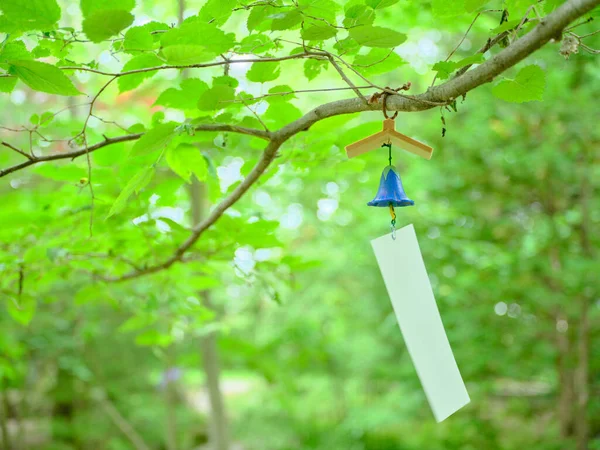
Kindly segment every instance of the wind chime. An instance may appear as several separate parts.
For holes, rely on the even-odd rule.
[[[432,148],[395,130],[396,111],[391,118],[387,113],[386,103],[388,92],[383,92],[382,101],[384,118],[382,131],[346,146],[347,157],[352,158],[377,148],[388,147],[388,165],[384,168],[377,193],[374,199],[366,204],[370,206],[389,208],[391,219],[391,233],[372,240],[371,243],[404,340],[436,420],[440,422],[467,404],[470,400],[449,343],[433,293],[412,223],[396,231],[396,213],[394,207],[414,206],[414,201],[407,197],[399,174],[392,164],[392,145],[429,160],[433,152]]]
[[[383,170],[378,191],[374,199],[368,202],[368,206],[383,207],[389,208],[391,220],[392,239],[396,237],[395,230],[396,218],[395,207],[413,206],[415,202],[407,197],[399,174],[392,164],[392,145],[393,145],[429,160],[434,152],[432,148],[395,130],[395,119],[398,115],[398,110],[390,118],[387,113],[386,102],[389,93],[383,92],[382,99],[384,119],[382,131],[347,146],[346,151],[349,159],[380,147],[388,147],[388,165]]]

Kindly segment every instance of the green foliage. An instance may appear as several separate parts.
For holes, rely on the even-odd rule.
[[[93,12],[90,16],[86,17],[82,24],[83,30],[88,38],[93,42],[100,42],[109,38],[117,34],[129,26],[133,23],[134,17],[131,13],[123,10],[99,10]]]
[[[133,157],[150,154],[158,151],[164,149],[169,142],[173,139],[176,124],[172,122],[160,124],[149,130],[135,143],[131,150],[130,156]]]
[[[267,63],[254,63],[246,75],[247,79],[254,82],[263,83],[273,81],[279,77],[280,73],[280,66],[279,62],[269,62]]]
[[[202,80],[195,78],[190,78],[182,81],[179,89],[175,88],[168,88],[160,94],[154,104],[183,110],[196,108],[201,94],[208,90],[208,85]]]
[[[204,22],[200,17],[190,17],[180,27],[172,29],[161,35],[161,53],[168,63],[186,65],[208,61],[229,50],[235,45],[235,35],[232,33],[225,33],[213,23],[209,24]]]
[[[492,59],[501,49],[497,44],[483,55],[475,52],[498,33],[511,30],[502,45],[509,47],[560,2],[462,0],[419,2],[389,0],[207,1],[186,4],[184,23],[173,24],[178,4],[172,1],[81,0],[80,13],[65,2],[0,0],[0,169],[27,166],[0,177],[0,405],[7,397],[10,430],[24,424],[25,440],[7,448],[126,449],[132,447],[101,400],[108,400],[151,449],[205,447],[208,433],[203,347],[213,336],[222,369],[221,383],[235,447],[251,450],[424,449],[556,450],[576,447],[571,424],[586,422],[574,407],[566,427],[559,409],[571,387],[581,394],[580,384],[568,381],[580,369],[581,335],[598,342],[598,204],[597,118],[592,112],[600,84],[595,59],[582,48],[566,62],[551,44],[519,67],[446,106],[418,104],[423,111],[398,115],[397,129],[437,149],[429,162],[394,148],[392,156],[415,207],[397,210],[399,227],[413,222],[450,341],[473,402],[441,425],[435,425],[396,323],[368,241],[389,231],[389,214],[365,205],[377,188],[388,149],[379,149],[348,161],[343,147],[381,129],[381,104],[371,104],[372,112],[336,115],[340,104],[363,104],[329,60],[330,56],[368,99],[382,87],[413,83],[408,96],[426,92],[436,74],[439,85],[463,68]],[[306,114],[317,121],[283,143],[270,166],[264,167],[265,138]],[[598,448],[598,362],[589,350],[589,448]],[[266,170],[238,201],[231,201],[248,176]],[[192,243],[195,224],[207,218],[219,218]],[[581,36],[596,31],[595,21],[571,30]],[[591,49],[600,47],[599,34],[584,39]],[[514,31],[531,5],[530,23]],[[168,427],[175,427],[176,444],[168,443]],[[504,6],[511,19],[500,23]]]
[[[155,167],[147,167],[135,174],[127,183],[119,195],[110,208],[107,218],[119,213],[124,209],[128,200],[134,193],[138,193],[147,186],[155,175]]]
[[[197,105],[200,110],[213,110],[226,108],[229,102],[233,101],[235,97],[235,89],[239,82],[234,78],[227,76],[222,76],[213,78],[213,86],[201,94]]]
[[[433,66],[433,70],[438,71],[437,75],[439,79],[446,79],[455,71],[459,69],[468,65],[477,64],[483,62],[484,60],[483,54],[478,53],[469,57],[464,58],[461,60],[456,62],[450,61],[441,61],[437,63]]]
[[[204,21],[208,23],[214,23],[218,26],[224,25],[232,14],[232,10],[237,6],[237,0],[208,0],[202,7],[199,12],[199,17]]]
[[[173,171],[187,182],[191,182],[191,175],[194,174],[199,181],[203,181],[206,179],[208,171],[206,160],[202,155],[197,147],[189,144],[179,144],[181,145],[169,147],[166,153],[166,160],[169,166]]]
[[[381,48],[371,48],[369,53],[356,55],[353,62],[354,67],[366,76],[372,76],[393,71],[406,63],[397,53]]]
[[[56,0],[33,0],[25,2],[17,0],[3,0],[0,4],[0,11],[3,13],[0,16],[0,32],[13,33],[18,33],[32,30],[49,31],[54,28],[61,16],[61,10]]]
[[[28,325],[33,318],[36,307],[36,300],[32,296],[26,295],[22,295],[17,298],[11,298],[7,299],[6,309],[11,317],[16,321],[23,325]]]
[[[367,47],[382,47],[386,48],[398,46],[408,39],[405,34],[384,27],[368,26],[362,26],[360,27],[352,28],[349,33],[352,38],[357,41],[359,45]]]
[[[543,100],[546,82],[545,73],[538,65],[529,65],[520,70],[514,80],[508,79],[501,82],[494,86],[492,92],[496,97],[506,101],[519,103],[533,101],[539,101]]]
[[[50,64],[36,61],[24,60],[16,60],[10,61],[9,72],[15,76],[32,89],[39,91],[48,93],[69,96],[78,95],[82,94],[75,87],[70,79],[64,75],[61,70]]]
[[[337,33],[336,29],[325,24],[317,24],[311,25],[302,29],[301,35],[303,39],[308,40],[318,40],[320,41],[335,37]]]
[[[132,57],[123,67],[123,72],[162,66],[163,62],[153,54],[145,53]],[[145,80],[155,75],[156,71],[143,71],[143,72],[126,75],[119,77],[118,84],[120,92],[123,92],[134,89],[140,85]]]

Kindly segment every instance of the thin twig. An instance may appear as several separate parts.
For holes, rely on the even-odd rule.
[[[272,93],[265,94],[258,96],[245,99],[249,101],[254,101],[269,97],[291,95],[289,94],[308,93],[328,92],[333,91],[343,91],[357,89],[379,89],[373,86],[356,86],[352,87],[339,87],[333,88],[311,89],[305,89],[289,91]],[[225,100],[224,103],[242,103],[238,100]]]
[[[448,61],[460,47],[464,41],[477,20],[481,15],[481,11],[480,13],[477,13],[466,31],[459,42],[452,50],[448,55],[444,61]],[[434,85],[437,78],[438,73],[436,72],[430,86]]]
[[[331,64],[339,74],[343,80],[347,83],[357,96],[365,102],[368,103],[368,100],[364,97],[360,91],[350,79],[346,75],[340,66],[334,60],[333,56],[329,55],[327,57]]]
[[[600,30],[596,30],[596,31],[583,35],[578,36],[579,39],[583,39],[596,34],[600,33]]]
[[[63,66],[58,68],[64,70],[70,70],[91,72],[96,74],[118,78],[124,76],[134,74],[173,69],[180,69],[203,68],[219,66],[230,64],[251,63],[277,62],[296,59],[309,58],[313,58],[316,56],[311,53],[299,53],[297,54],[278,57],[252,58],[236,59],[230,59],[223,61],[216,61],[209,63],[202,63],[187,65],[166,65],[144,68],[121,72],[107,72],[91,68],[76,66]]]
[[[32,156],[23,151],[9,143],[5,141],[0,141],[0,145],[2,145],[8,148],[9,148],[25,157],[30,160],[36,159]]]
[[[243,95],[237,95],[240,100],[249,111],[255,116],[258,121],[262,126],[266,132],[270,132],[268,128],[256,111],[251,108],[247,103],[242,96]]]

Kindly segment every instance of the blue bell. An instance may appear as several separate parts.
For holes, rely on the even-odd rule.
[[[405,193],[399,174],[394,170],[393,166],[389,165],[384,170],[381,177],[379,189],[374,199],[368,203],[369,206],[384,207],[394,206],[399,207],[410,206],[414,205],[414,201],[408,198]]]

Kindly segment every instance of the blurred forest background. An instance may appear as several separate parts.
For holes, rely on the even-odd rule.
[[[90,204],[85,158],[41,164],[1,179],[0,190],[0,447],[6,449],[74,450],[177,449],[511,450],[600,449],[600,264],[598,260],[600,212],[600,129],[599,124],[600,60],[587,52],[561,57],[559,44],[549,44],[526,60],[546,70],[544,102],[508,103],[493,96],[490,83],[457,100],[457,113],[450,108],[398,115],[397,129],[436,148],[430,161],[396,150],[393,157],[414,207],[398,209],[398,227],[413,222],[449,339],[471,397],[471,403],[441,424],[436,425],[405,347],[369,242],[390,230],[387,210],[366,207],[376,192],[387,157],[385,148],[348,161],[343,146],[381,129],[380,111],[340,116],[322,121],[284,145],[269,172],[194,246],[198,259],[125,283],[104,283],[89,273],[126,271],[137,260],[165,255],[187,236],[187,228],[241,181],[261,152],[255,138],[231,133],[199,133],[196,138],[207,162],[204,182],[188,185],[166,167],[158,167],[153,181],[132,197],[117,215],[107,218],[112,203],[135,171],[126,156],[133,143],[122,143],[91,153],[96,198],[92,237],[88,234]],[[412,81],[411,92],[423,92],[433,79],[432,65],[444,59],[464,35],[475,14],[442,20],[433,15],[429,2],[402,2],[377,11],[377,24],[408,33],[408,41],[396,48],[397,66],[368,73],[379,85],[395,87]],[[115,82],[98,101],[90,126],[91,142],[148,127],[165,119],[181,122],[189,115],[164,103],[154,104],[161,92],[193,77],[208,81],[224,69],[162,71],[136,89],[121,93]],[[20,85],[0,99],[0,139],[27,145],[32,133],[9,131],[24,125],[54,139],[75,134],[87,112],[80,97],[51,96]],[[283,64],[277,81],[261,84],[247,81],[248,64],[233,64],[229,73],[245,92],[260,96],[277,84],[301,90],[343,86],[335,69],[319,68],[308,82],[302,60]],[[275,129],[321,103],[348,97],[351,90],[296,94],[292,101],[275,98],[252,106]],[[201,0],[136,2],[134,26],[154,20],[170,24],[199,13]],[[69,44],[69,60],[97,60],[105,70],[119,70],[128,58],[105,44]],[[500,22],[500,12],[482,14],[456,53],[458,60],[480,48]],[[61,25],[79,28],[82,18],[78,2],[61,1]],[[103,81],[83,71],[71,77],[85,93],[97,92]],[[244,35],[246,15],[233,15],[225,27]],[[16,163],[20,155],[0,148],[0,168]],[[34,149],[68,148],[65,141],[50,143],[37,139]],[[597,22],[578,27],[580,34],[595,32]],[[42,113],[66,110],[40,125]],[[208,205],[192,208],[192,203],[204,194]],[[588,41],[591,48],[600,48],[599,34]],[[220,446],[209,446],[209,436],[216,436]],[[19,282],[21,296],[13,296]]]

